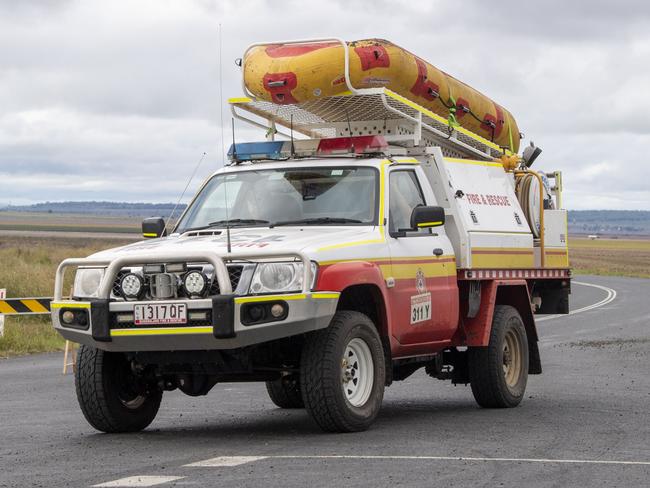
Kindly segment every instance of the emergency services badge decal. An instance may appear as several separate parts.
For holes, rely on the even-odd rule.
[[[416,283],[417,295],[411,297],[410,321],[411,325],[430,321],[432,309],[431,304],[431,293],[427,292],[426,285],[426,278],[423,270],[419,268],[416,274]]]
[[[416,288],[419,293],[422,294],[426,292],[426,280],[425,275],[422,269],[418,268],[416,275]]]

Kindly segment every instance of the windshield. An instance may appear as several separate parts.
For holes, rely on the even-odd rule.
[[[288,225],[292,223],[310,225],[376,225],[378,194],[377,170],[369,167],[351,167],[313,168],[292,168],[245,171],[215,175],[204,187],[178,224],[175,232],[184,232],[191,229],[211,227],[224,227],[228,222],[232,225]]]

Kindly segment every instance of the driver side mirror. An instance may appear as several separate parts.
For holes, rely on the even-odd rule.
[[[142,223],[142,234],[144,238],[155,238],[162,237],[166,235],[166,227],[164,219],[160,217],[145,218]]]
[[[417,230],[442,226],[445,222],[445,215],[444,208],[439,206],[419,206],[414,208],[411,215],[410,223],[412,230]]]

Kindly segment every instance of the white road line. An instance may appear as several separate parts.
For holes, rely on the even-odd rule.
[[[133,476],[104,483],[93,485],[94,488],[107,488],[112,487],[116,488],[121,487],[148,487],[160,485],[166,483],[182,479],[185,477],[173,476]]]
[[[618,465],[650,466],[650,461],[634,461],[612,460],[588,459],[563,459],[529,458],[483,457],[449,456],[426,456],[404,455],[271,455],[269,456],[250,456],[244,457],[252,460],[247,462],[268,459],[321,459],[342,460],[346,459],[353,460],[402,460],[425,461],[444,461],[467,462],[502,462],[525,463],[562,464]],[[186,465],[186,467],[194,467],[233,466],[238,464],[219,464],[213,465],[209,464],[212,459]],[[223,463],[230,459],[239,460],[243,457],[232,457],[224,456],[213,459]]]
[[[222,456],[185,465],[184,467],[232,467],[268,458],[265,456]]]
[[[528,463],[565,464],[591,464],[614,465],[633,465],[650,466],[650,461],[629,461],[607,460],[562,459],[529,458],[475,457],[453,456],[404,456],[374,455],[318,455],[314,456],[268,456],[271,458],[287,458],[310,459],[343,459],[376,460],[422,460],[445,461],[476,462],[505,462]]]
[[[573,315],[601,307],[610,303],[617,297],[617,293],[614,289],[607,287],[590,283],[576,281],[572,281],[572,284],[574,284],[596,288],[604,291],[608,294],[604,299],[596,303],[571,311],[567,314],[551,315],[540,318],[536,318],[535,322],[538,322],[555,319],[569,315]]]

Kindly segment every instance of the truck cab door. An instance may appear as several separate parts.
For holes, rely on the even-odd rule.
[[[390,168],[388,186],[388,242],[391,259],[391,276],[386,276],[391,304],[391,321],[392,335],[402,344],[407,345],[449,341],[456,330],[458,322],[458,293],[454,252],[443,226],[434,228],[402,232],[397,236],[398,231],[410,228],[410,219],[413,208],[422,205],[436,205],[435,197],[421,168],[413,165]]]

